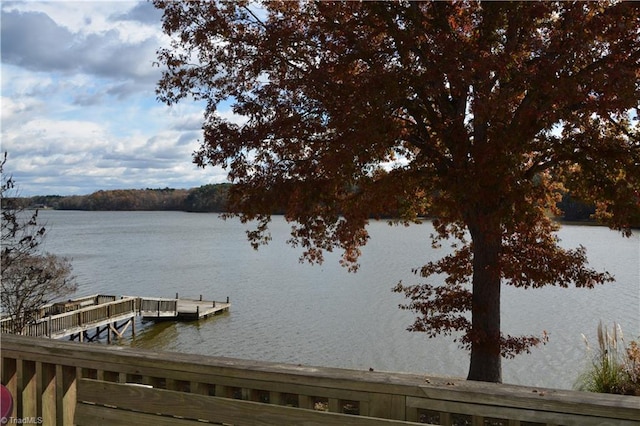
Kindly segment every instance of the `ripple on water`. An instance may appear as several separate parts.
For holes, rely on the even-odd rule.
[[[411,372],[438,375],[466,376],[469,356],[448,338],[427,339],[423,334],[404,331],[414,318],[411,313],[396,308],[405,299],[389,290],[400,280],[409,285],[420,281],[411,271],[447,252],[431,250],[429,240],[431,226],[390,227],[381,221],[370,224],[371,240],[363,251],[360,272],[351,275],[337,264],[338,254],[329,254],[324,265],[312,266],[298,264],[299,251],[284,245],[289,227],[280,217],[274,217],[272,243],[256,252],[245,242],[245,226],[235,221],[221,221],[217,216],[167,212],[78,212],[41,211],[51,233],[46,245],[48,251],[73,258],[74,273],[80,278],[80,294],[99,293],[173,297],[177,291],[183,296],[231,299],[231,312],[199,323],[144,325],[130,342],[135,347],[310,365]],[[591,290],[551,288],[532,290],[504,288],[502,327],[510,334],[539,334],[546,329],[551,339],[547,345],[503,363],[505,382],[571,389],[586,360],[582,332],[595,342],[596,327],[601,319],[605,324],[620,323],[627,336],[640,335],[640,236],[625,239],[601,227],[563,227],[559,233],[565,247],[586,246],[591,266],[614,273],[619,282]]]

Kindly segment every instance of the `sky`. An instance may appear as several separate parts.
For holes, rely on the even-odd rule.
[[[157,188],[192,188],[211,183],[226,182],[226,172],[218,168],[199,169],[192,162],[192,154],[199,146],[204,105],[186,100],[170,108],[156,100],[155,88],[162,71],[154,62],[158,48],[168,45],[168,38],[161,31],[161,13],[148,1],[45,1],[1,1],[1,94],[0,149],[9,155],[4,171],[14,176],[20,196],[89,194],[98,190]]]

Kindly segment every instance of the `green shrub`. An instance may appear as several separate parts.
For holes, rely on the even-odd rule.
[[[601,322],[597,329],[598,345],[594,354],[585,336],[582,335],[587,347],[587,351],[590,357],[590,364],[586,371],[580,375],[575,387],[579,390],[593,392],[632,395],[640,396],[640,347],[636,341],[632,341],[626,347],[621,327],[614,323],[611,333]]]

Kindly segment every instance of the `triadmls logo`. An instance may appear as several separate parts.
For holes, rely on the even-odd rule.
[[[8,419],[3,418],[3,424],[13,424],[34,425],[32,424],[38,425],[43,424],[43,418],[41,417],[25,417],[21,418],[11,417],[6,418]]]
[[[0,385],[0,422],[2,425],[9,424],[37,424],[35,425],[43,424],[43,417],[24,417],[20,418],[11,416],[13,409],[13,398],[10,391],[3,385]]]

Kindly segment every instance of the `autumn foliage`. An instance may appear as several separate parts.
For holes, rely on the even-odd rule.
[[[257,229],[249,235],[254,245],[268,241],[269,212],[284,205],[286,218],[293,222],[292,243],[301,247],[305,260],[320,262],[324,251],[340,248],[344,264],[355,270],[360,247],[367,242],[367,219],[393,213],[402,224],[416,221],[423,213],[432,217],[436,231],[433,244],[453,243],[452,254],[416,270],[424,283],[395,287],[409,298],[405,307],[419,314],[410,329],[433,334],[460,332],[462,344],[471,350],[470,380],[501,381],[501,358],[528,350],[546,336],[509,336],[500,328],[500,290],[502,283],[524,288],[548,285],[590,287],[611,280],[609,274],[588,269],[584,249],[561,249],[553,232],[558,228],[547,218],[564,190],[584,201],[597,203],[597,216],[625,234],[640,215],[640,144],[638,138],[640,5],[632,2],[277,2],[178,2],[157,0],[154,4],[164,11],[163,25],[174,44],[158,52],[165,71],[158,85],[158,98],[171,105],[188,97],[206,101],[203,142],[194,159],[199,166],[218,165],[227,168],[232,186],[228,206],[244,220],[258,220]],[[218,109],[229,106],[235,115],[222,115]],[[444,284],[435,278],[444,273]]]

